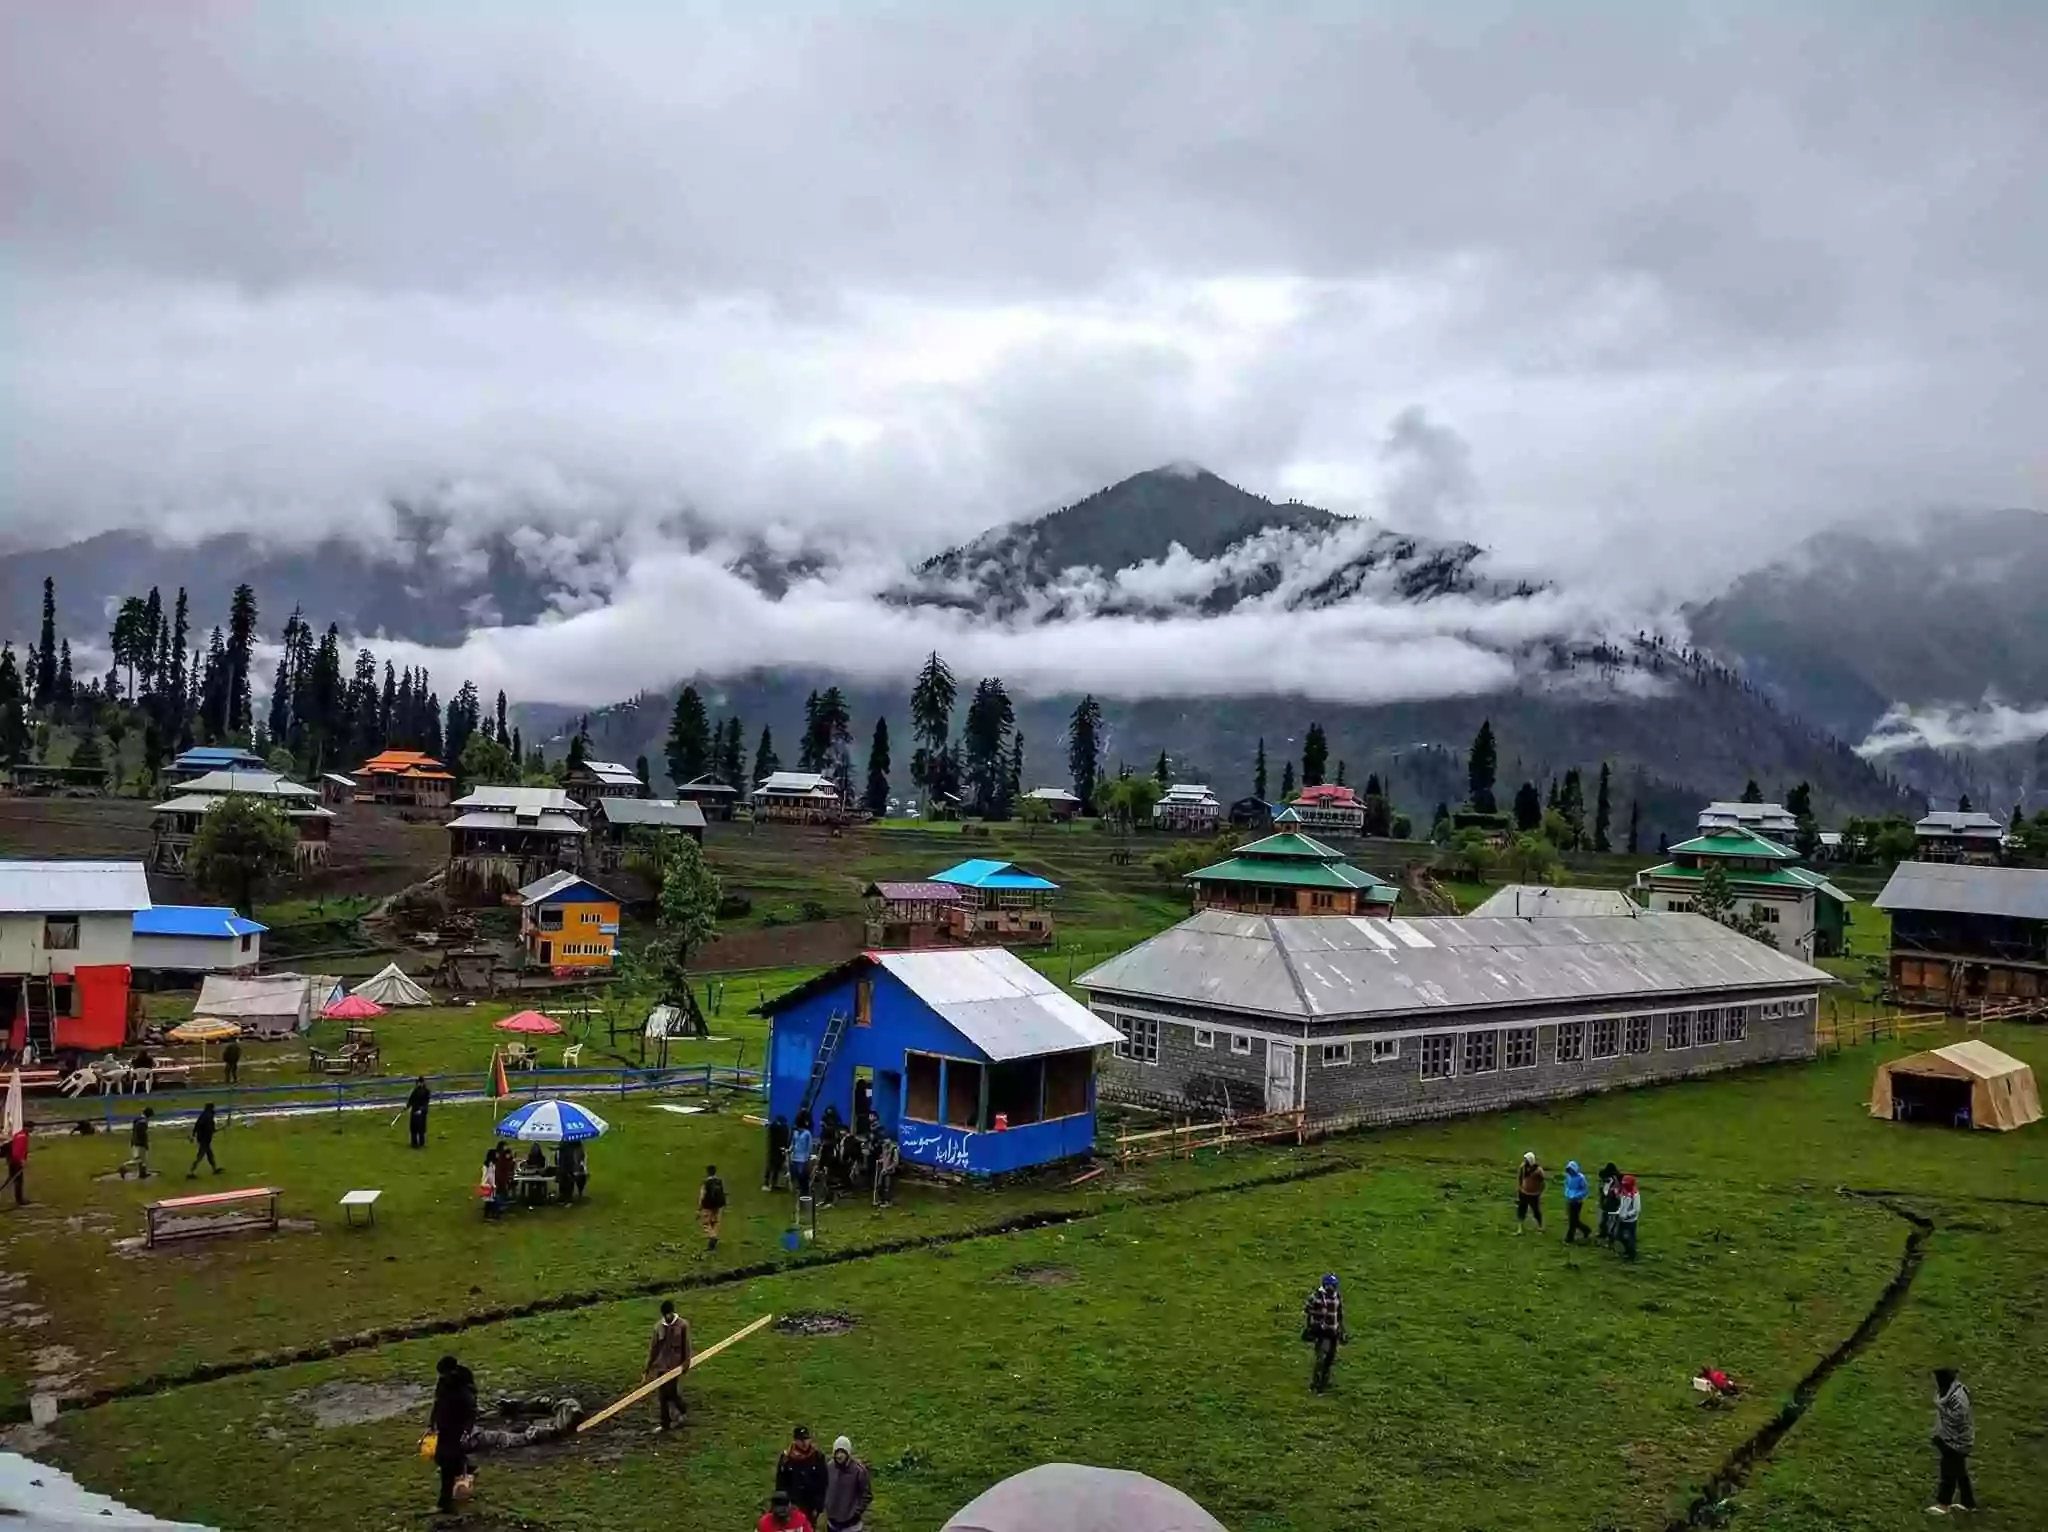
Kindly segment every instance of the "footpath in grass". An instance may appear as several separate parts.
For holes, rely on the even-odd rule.
[[[548,1529],[734,1528],[759,1516],[777,1447],[794,1421],[853,1437],[876,1471],[876,1526],[932,1527],[993,1480],[1042,1460],[1065,1458],[1139,1466],[1184,1487],[1235,1529],[1364,1525],[1428,1528],[1657,1527],[1869,1304],[1894,1270],[1905,1226],[1877,1207],[1836,1198],[1770,1200],[1718,1190],[1668,1203],[1657,1249],[1632,1267],[1602,1249],[1567,1252],[1558,1236],[1518,1239],[1489,1177],[1408,1166],[1098,1217],[1084,1224],[808,1271],[682,1296],[702,1340],[726,1334],[762,1312],[834,1312],[855,1322],[843,1336],[752,1338],[687,1383],[693,1423],[678,1439],[650,1440],[644,1407],[574,1445],[504,1456],[487,1464],[479,1510]],[[562,1391],[599,1404],[636,1381],[655,1307],[650,1298],[105,1406],[63,1423],[61,1462],[145,1505],[230,1528],[403,1526],[427,1504],[431,1474],[413,1455],[421,1411],[342,1428],[315,1425],[310,1407],[341,1381],[388,1389],[424,1383],[443,1348],[476,1366],[484,1395]],[[1308,1351],[1298,1340],[1302,1296],[1327,1268],[1345,1273],[1353,1338],[1328,1397],[1307,1392]],[[1686,1379],[1706,1359],[1751,1381],[1752,1394],[1728,1411],[1702,1410]]]

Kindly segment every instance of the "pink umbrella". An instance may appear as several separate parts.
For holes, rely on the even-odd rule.
[[[329,1005],[322,1013],[323,1017],[338,1019],[363,1019],[383,1014],[383,1007],[359,995],[351,995]]]
[[[557,1022],[537,1011],[528,1010],[516,1014],[496,1023],[497,1029],[517,1033],[537,1035],[559,1035],[564,1030]]]

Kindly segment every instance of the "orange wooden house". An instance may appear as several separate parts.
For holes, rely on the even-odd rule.
[[[455,778],[441,761],[418,751],[387,750],[360,765],[353,774],[355,784],[354,801],[423,809],[444,809],[450,804]]]

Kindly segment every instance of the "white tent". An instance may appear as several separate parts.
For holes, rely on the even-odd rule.
[[[285,1037],[306,1031],[317,1008],[314,1003],[315,982],[302,974],[281,974],[246,977],[206,976],[193,1012],[196,1017],[211,1017],[239,1024],[245,1037]],[[322,990],[322,1006],[327,997]]]
[[[1036,1532],[1057,1527],[1064,1532],[1226,1532],[1221,1524],[1181,1491],[1139,1473],[1062,1463],[1041,1465],[1002,1481],[971,1502],[946,1523],[943,1532]]]
[[[355,989],[353,993],[387,1008],[428,1006],[433,1002],[427,991],[403,972],[394,961]]]

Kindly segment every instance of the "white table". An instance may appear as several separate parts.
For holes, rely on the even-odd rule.
[[[368,1223],[374,1225],[375,1219],[374,1208],[381,1195],[381,1189],[355,1189],[345,1193],[340,1202],[345,1214],[345,1222],[353,1226],[353,1211],[359,1207],[366,1210]]]

